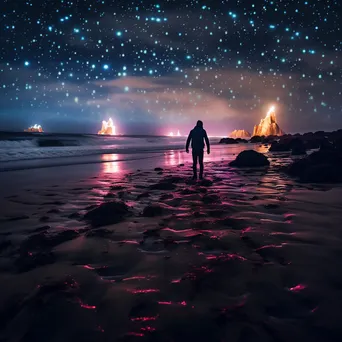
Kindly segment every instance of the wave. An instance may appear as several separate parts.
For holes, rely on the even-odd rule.
[[[186,137],[145,136],[107,136],[76,134],[30,134],[0,133],[0,162],[51,158],[72,157],[111,153],[120,154],[127,154],[138,153],[155,152],[167,150],[184,148]],[[220,138],[210,138],[212,144],[218,143]]]

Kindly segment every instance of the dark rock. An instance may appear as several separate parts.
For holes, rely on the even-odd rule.
[[[210,196],[209,194],[204,196],[203,195],[202,201],[206,204],[216,203],[220,203],[221,201],[220,197],[217,195],[211,194]]]
[[[230,138],[222,138],[219,143],[222,144],[237,144],[239,143],[236,139]]]
[[[52,214],[50,213],[55,214],[61,213],[61,210],[57,209],[52,209],[46,212],[49,214]]]
[[[1,241],[0,244],[0,252],[1,252],[11,246],[12,244],[10,240],[3,240],[5,241]]]
[[[285,142],[281,142],[273,141],[269,149],[270,152],[286,152],[291,150],[290,144]]]
[[[40,233],[29,236],[20,246],[20,252],[25,253],[35,251],[43,251],[49,250],[54,247],[62,243],[73,239],[79,236],[79,232],[72,230],[65,230],[57,234],[53,234],[49,235],[42,232]]]
[[[68,214],[68,218],[73,219],[79,219],[81,216],[81,214],[77,212],[73,213],[69,215]]]
[[[330,141],[326,139],[322,139],[320,143],[320,150],[326,150],[330,151],[334,150],[335,147],[334,146]]]
[[[178,176],[168,176],[164,178],[163,181],[163,182],[174,183],[178,183],[184,181],[184,179],[182,177]]]
[[[269,166],[269,162],[266,156],[253,150],[247,150],[241,152],[234,161],[233,161],[228,165],[235,167],[254,167]]]
[[[163,171],[163,168],[158,167],[153,170],[155,171],[160,171],[158,172]]]
[[[185,165],[183,164],[179,164],[179,167],[183,167]]]
[[[342,162],[341,155],[337,152],[330,150],[319,150],[321,151],[314,152],[308,156],[308,161],[312,164],[341,164]]]
[[[129,209],[127,205],[123,202],[112,201],[112,202],[103,203],[95,208],[84,215],[84,219],[90,223],[94,227],[98,227],[117,223],[123,221],[125,217],[129,215]]]
[[[311,165],[307,168],[305,170],[300,176],[300,181],[307,183],[335,183],[342,182],[342,168],[337,168],[329,164],[321,164],[317,165]]]
[[[151,195],[147,192],[143,192],[145,193],[140,194],[137,196],[137,200],[141,199],[142,198],[146,198],[150,196]]]
[[[20,273],[29,271],[35,268],[55,263],[56,259],[55,255],[51,252],[45,252],[43,253],[26,253],[22,254],[15,260],[14,264],[18,272]]]
[[[151,185],[150,188],[152,190],[172,190],[176,189],[176,185],[174,183],[163,180],[158,183]]]
[[[262,136],[254,136],[250,139],[250,143],[262,143],[264,141],[264,137]]]
[[[106,198],[114,198],[117,196],[113,193],[110,192],[108,193],[103,197]]]
[[[50,219],[49,216],[42,216],[39,220],[42,222],[46,222]]]
[[[157,205],[149,205],[143,209],[142,216],[147,217],[151,217],[160,216],[162,215],[164,211],[162,207]]]
[[[304,143],[302,147],[297,146],[299,147],[296,147],[292,148],[292,152],[291,153],[293,156],[304,155],[306,154],[306,149]]]
[[[213,182],[212,181],[207,179],[204,179],[202,180],[198,183],[202,186],[208,187],[213,185]]]
[[[313,153],[303,159],[296,161],[285,169],[285,172],[291,176],[298,177],[300,181],[304,182],[321,183],[334,183],[342,181],[342,158],[341,154],[336,151],[327,149],[329,150],[321,150]]]
[[[187,189],[183,189],[180,193],[183,195],[189,195],[198,193],[198,191],[191,189],[185,188]]]

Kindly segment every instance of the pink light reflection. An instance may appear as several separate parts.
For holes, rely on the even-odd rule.
[[[158,289],[136,289],[134,290],[127,290],[127,291],[132,293],[135,294],[139,294],[156,293],[161,291]]]
[[[107,161],[104,163],[103,164],[103,172],[106,173],[120,173],[120,162],[116,161],[119,159],[119,155],[117,154],[103,154],[101,158],[102,158],[103,161]]]
[[[180,164],[183,163],[183,160],[181,151],[175,151],[173,150],[169,153],[165,154],[165,165],[168,166],[175,166]]]
[[[303,284],[299,284],[293,287],[289,288],[289,291],[294,292],[299,292],[307,288],[307,286]]]

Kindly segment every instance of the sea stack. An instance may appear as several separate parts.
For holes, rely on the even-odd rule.
[[[276,107],[272,106],[264,119],[261,119],[260,124],[254,127],[253,136],[280,136],[284,135],[284,133],[277,124],[275,112],[275,108]]]
[[[116,133],[116,128],[113,123],[113,121],[110,117],[108,121],[102,121],[102,127],[100,131],[98,131],[98,134],[101,135],[115,135]]]
[[[231,138],[238,139],[238,138],[243,139],[248,139],[252,136],[251,135],[248,131],[244,130],[235,130],[229,134],[230,139]]]
[[[37,124],[33,125],[35,126],[31,126],[25,130],[24,130],[25,132],[38,133],[42,133],[43,131],[42,126]]]

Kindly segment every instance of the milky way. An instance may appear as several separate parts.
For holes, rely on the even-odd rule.
[[[271,104],[277,105],[279,122],[284,131],[293,132],[325,129],[330,130],[342,126],[341,22],[342,8],[340,0],[275,1],[261,0],[190,1],[85,1],[3,0],[0,22],[1,35],[0,70],[0,128],[21,130],[35,123],[43,124],[45,131],[88,132],[96,133],[100,129],[102,121],[111,117],[122,133],[152,133],[163,134],[171,130],[189,130],[200,117],[213,134],[224,134],[234,129],[252,130],[252,126],[260,121]]]

